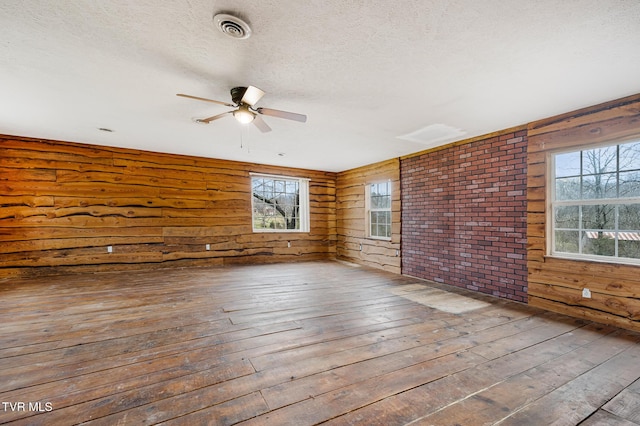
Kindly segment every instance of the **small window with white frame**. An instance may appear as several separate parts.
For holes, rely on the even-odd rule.
[[[251,173],[252,201],[252,227],[254,232],[309,232],[309,179]]]
[[[600,260],[625,263],[640,263],[640,141],[636,140],[615,145],[601,146],[576,151],[556,153],[552,155],[551,178],[552,176],[550,218],[551,236],[550,251],[551,255],[574,258]]]
[[[367,223],[367,235],[371,238],[385,239],[390,240],[392,228],[391,221],[392,212],[391,211],[391,181],[384,181],[367,185],[366,197]]]

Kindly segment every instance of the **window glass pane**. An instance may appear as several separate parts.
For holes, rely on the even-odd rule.
[[[559,154],[555,156],[555,176],[557,177],[580,176],[580,152],[572,152],[570,153]]]
[[[620,146],[620,170],[636,170],[640,169],[640,142],[633,142],[621,145]]]
[[[620,239],[618,243],[619,256],[627,258],[640,259],[640,234],[636,233],[634,237],[639,239],[630,239],[626,240]]]
[[[594,231],[587,231],[583,233],[582,243],[583,245],[582,252],[585,254],[605,256],[615,256],[615,233],[611,232],[601,231],[596,232]]]
[[[581,196],[580,189],[580,177],[573,177],[569,178],[564,178],[556,179],[556,186],[555,191],[557,200],[579,200]]]
[[[372,196],[370,200],[371,200],[371,208],[374,209],[378,209],[379,207],[379,196]]]
[[[618,230],[640,230],[640,204],[633,204],[631,205],[622,205],[618,206]]]
[[[380,197],[376,196],[372,196],[371,199],[371,208],[374,209],[378,209],[379,207],[380,201],[379,203]]]
[[[607,174],[603,174],[586,176],[583,177],[582,188],[582,199],[590,199],[613,198],[617,198],[617,190],[616,186],[617,182],[617,177],[615,173],[611,173]]]
[[[572,253],[579,253],[579,231],[555,231],[555,249],[557,252]]]
[[[382,200],[382,204],[381,208],[390,209],[391,207],[391,199],[389,195],[386,195]]]
[[[379,196],[383,196],[388,195],[388,187],[386,183],[377,183],[371,185],[371,193]]]
[[[615,205],[586,205],[582,207],[582,220],[584,229],[601,230],[611,230],[615,229]]]
[[[631,171],[629,172],[621,172],[619,176],[620,182],[619,197],[623,198],[634,197],[640,197],[640,171]]]
[[[579,206],[560,206],[555,208],[554,218],[555,228],[570,228],[577,229],[579,226]]]
[[[615,172],[617,167],[617,146],[612,146],[599,148],[583,151],[583,156],[582,160],[583,164],[583,169],[582,173],[585,175],[590,174],[600,174],[608,172]]]

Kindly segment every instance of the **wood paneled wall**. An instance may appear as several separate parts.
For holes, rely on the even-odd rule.
[[[338,173],[336,190],[337,206],[336,212],[338,228],[337,243],[337,256],[343,259],[397,273],[401,272],[400,242],[401,238],[400,183],[400,172],[399,159],[393,159],[387,161]],[[366,185],[387,180],[391,181],[392,191],[392,236],[390,241],[368,238],[366,230],[366,216],[365,203]]]
[[[72,272],[91,272],[176,266],[211,265],[242,262],[271,262],[322,259],[336,256],[335,173],[283,168],[236,162],[16,137],[0,136],[0,278]],[[250,171],[310,178],[310,233],[253,233],[251,225]],[[113,246],[113,253],[108,253],[107,246]]]
[[[624,140],[640,136],[640,94],[586,109],[532,123],[528,127],[528,210],[527,214],[528,264],[529,277],[528,300],[531,305],[562,313],[640,331],[640,266],[588,261],[569,260],[556,257],[547,256],[548,220],[548,161],[552,152],[569,148],[581,149],[590,145],[610,141]],[[590,288],[592,298],[582,298],[582,288]]]

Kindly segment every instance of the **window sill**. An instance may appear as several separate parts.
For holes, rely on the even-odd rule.
[[[553,254],[549,254],[544,256],[545,258],[574,261],[597,263],[609,264],[614,265],[619,265],[640,266],[640,259],[622,258],[618,258],[603,256],[572,255],[570,254],[555,253]]]
[[[293,233],[297,234],[304,233],[310,233],[310,231],[308,230],[302,230],[282,229],[253,229],[252,232],[255,233]]]
[[[390,237],[383,237],[367,236],[366,238],[371,240],[384,241],[389,241],[389,242],[393,239]]]

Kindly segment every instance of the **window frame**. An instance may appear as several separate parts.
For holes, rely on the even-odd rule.
[[[367,238],[378,240],[391,241],[392,237],[392,233],[393,215],[392,211],[393,189],[392,183],[390,179],[387,180],[375,181],[366,184],[365,199],[365,234]],[[388,226],[389,236],[385,236],[373,235],[371,231],[372,219],[372,212],[388,212],[389,222],[383,225]],[[386,184],[388,192],[389,204],[388,208],[372,208],[372,187],[375,185],[380,185],[382,184]]]
[[[252,232],[257,233],[310,233],[310,224],[309,185],[310,179],[308,178],[289,176],[258,173],[250,172],[251,202],[251,222]],[[253,189],[254,179],[258,178],[277,180],[289,182],[297,182],[298,186],[298,206],[299,210],[298,214],[299,224],[299,229],[255,228],[256,219],[255,212],[255,199]]]
[[[640,139],[633,138],[623,140],[609,141],[591,145],[581,146],[551,151],[548,154],[547,182],[548,208],[546,216],[547,244],[547,256],[565,259],[636,265],[640,264],[640,258],[624,257],[619,257],[619,233],[640,233],[640,228],[632,230],[620,229],[619,216],[619,207],[627,205],[640,205],[640,195],[631,197],[620,197],[619,191],[620,183],[619,174],[631,171],[640,171],[640,169],[626,169],[620,170],[620,146],[625,144],[640,143]],[[569,200],[556,200],[556,156],[570,153],[578,153],[581,157],[579,175],[561,176],[566,178],[577,177],[580,181],[580,189],[581,195],[579,199]],[[583,182],[584,177],[607,174],[616,174],[616,198],[582,198]],[[585,173],[583,165],[584,161],[582,156],[584,152],[609,147],[616,147],[616,163],[614,171],[596,173]],[[615,209],[614,218],[614,228],[598,230],[583,227],[583,207],[596,206],[599,205],[611,205]],[[582,252],[584,246],[581,235],[587,232],[602,232],[614,234],[614,255],[591,254]],[[578,207],[578,223],[576,228],[566,228],[556,227],[556,207],[569,207],[574,206]],[[556,233],[558,231],[578,231],[578,253],[558,251],[556,249]]]

